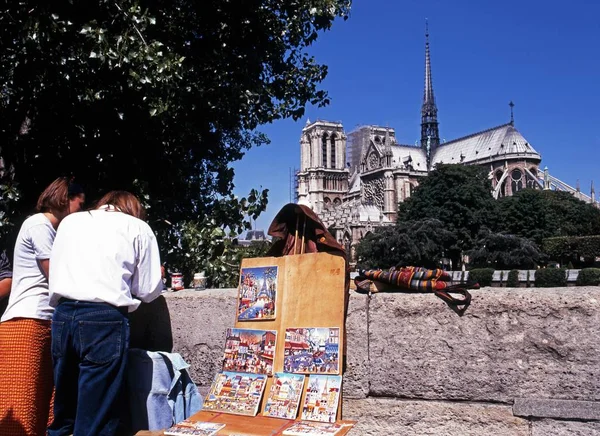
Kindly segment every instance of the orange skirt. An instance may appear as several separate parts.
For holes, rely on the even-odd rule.
[[[41,435],[46,435],[49,418],[52,412],[50,407],[53,390],[53,370],[51,354],[51,321],[25,318],[17,318],[0,323],[0,436]]]

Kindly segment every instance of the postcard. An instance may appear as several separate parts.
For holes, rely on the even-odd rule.
[[[290,373],[319,374],[339,374],[339,368],[340,328],[305,328],[287,328],[285,334],[284,365],[284,371]]]
[[[216,434],[220,430],[225,427],[226,424],[185,420],[163,431],[165,435],[176,436],[187,436],[191,435],[196,436],[211,436]]]
[[[253,374],[225,371],[216,375],[209,392],[205,398],[203,405],[203,410],[251,416],[255,416],[257,412],[267,380],[267,376],[263,374]]]
[[[304,404],[302,409],[301,420],[307,420],[333,423],[336,421],[337,409],[341,390],[342,376],[324,375],[310,375],[307,386]]]
[[[281,372],[275,374],[265,407],[264,415],[270,417],[291,419],[295,419],[297,415],[299,405],[304,387],[305,376],[300,374],[289,374]]]
[[[229,328],[226,334],[226,341],[222,369],[225,371],[243,372],[272,375],[277,334],[277,330],[263,330],[251,329]]]
[[[328,436],[335,435],[345,426],[341,424],[329,423],[316,422],[302,421],[298,421],[291,426],[285,429],[282,434],[292,436]]]
[[[275,320],[275,306],[277,290],[278,266],[269,266],[265,267],[241,268],[237,316],[238,321]]]

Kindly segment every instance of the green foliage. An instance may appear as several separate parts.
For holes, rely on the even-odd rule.
[[[31,211],[41,190],[58,175],[75,175],[91,200],[112,189],[131,190],[143,199],[162,248],[174,248],[182,232],[194,233],[209,224],[202,237],[222,238],[215,229],[219,227],[232,229],[246,226],[229,207],[219,209],[233,188],[234,173],[229,164],[240,159],[250,147],[268,143],[268,138],[256,130],[259,126],[283,118],[300,119],[307,104],[322,106],[329,102],[327,93],[319,87],[328,70],[307,52],[322,31],[329,30],[336,17],[348,18],[351,0],[258,0],[253,2],[169,0],[128,0],[88,2],[77,0],[45,2],[5,2],[0,8],[0,139],[2,161],[0,203],[2,231]],[[5,192],[18,188],[21,200],[12,203]],[[171,250],[168,261],[185,253]]]
[[[491,286],[494,272],[495,270],[492,268],[477,268],[469,271],[468,281],[474,283],[479,283],[480,287]]]
[[[452,235],[439,220],[431,219],[404,222],[392,227],[385,227],[379,228],[361,240],[356,251],[359,269],[388,268],[394,266],[404,266],[408,265],[432,268],[438,267],[443,254],[443,247],[451,242]]]
[[[549,238],[544,239],[542,247],[544,252],[552,259],[562,262],[571,262],[580,263],[579,259],[584,257],[584,263],[593,264],[595,258],[600,256],[600,235],[593,236],[573,237],[569,236]]]
[[[186,278],[191,278],[195,272],[204,271],[208,279],[207,285],[213,287],[226,287],[237,286],[237,280],[242,257],[252,257],[266,253],[267,248],[264,243],[254,247],[245,248],[238,246],[233,236],[251,228],[250,218],[255,219],[267,206],[267,189],[260,193],[256,190],[252,190],[248,198],[237,199],[233,197],[222,199],[214,205],[212,214],[199,222],[187,221],[174,227],[170,233],[171,238],[179,239],[171,243],[171,248],[165,256],[168,265],[171,270],[180,270]]]
[[[491,194],[491,183],[484,169],[478,166],[448,165],[439,164],[434,171],[424,178],[410,198],[400,204],[398,216],[399,224],[410,220],[437,219],[442,223],[445,229],[452,233],[453,237],[450,243],[444,247],[446,254],[451,257],[455,266],[460,265],[460,254],[473,248],[479,232],[485,227],[493,229],[496,227],[496,202]]]
[[[506,282],[506,286],[509,287],[519,287],[520,283],[519,278],[519,271],[515,269],[513,269],[508,273],[508,277]]]
[[[535,287],[567,287],[567,282],[566,269],[562,268],[544,268],[536,271],[535,278]]]
[[[585,268],[580,270],[576,282],[576,286],[596,286],[600,285],[600,268]]]
[[[600,210],[576,198],[569,193],[549,190],[526,189],[518,192],[513,196],[500,199],[498,203],[502,229],[508,233],[531,239],[539,245],[546,238],[562,236],[582,236],[600,234]]]
[[[477,242],[478,247],[470,251],[469,254],[471,265],[475,267],[482,267],[491,266],[497,269],[503,270],[516,268],[517,269],[529,269],[534,268],[542,262],[543,256],[536,244],[525,238],[506,234],[485,232],[483,237]]]

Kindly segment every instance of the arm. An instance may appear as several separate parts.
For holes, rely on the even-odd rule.
[[[131,294],[144,302],[150,302],[157,298],[161,293],[163,288],[159,250],[154,234],[150,232],[137,237],[138,262],[134,273],[132,277]]]
[[[38,260],[41,269],[47,279],[49,276],[49,259]]]
[[[7,278],[0,280],[0,300],[4,299],[6,297],[10,294],[12,282],[12,278]]]

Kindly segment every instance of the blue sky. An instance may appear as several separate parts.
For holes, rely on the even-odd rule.
[[[509,100],[515,102],[515,126],[542,156],[542,167],[548,166],[551,174],[574,187],[579,179],[582,191],[589,194],[590,184],[594,179],[598,198],[600,186],[600,1],[594,0],[507,0],[501,1],[463,0],[355,0],[349,20],[335,22],[331,30],[322,34],[310,50],[319,62],[329,66],[329,74],[321,86],[329,92],[331,104],[324,108],[308,107],[304,118],[297,122],[285,119],[259,129],[270,137],[272,144],[250,150],[241,161],[234,163],[236,194],[244,197],[251,188],[269,188],[269,206],[254,226],[258,229],[267,229],[274,216],[290,199],[290,171],[300,167],[299,137],[307,118],[341,121],[347,133],[358,125],[375,124],[394,127],[399,143],[414,144],[420,134],[420,107],[422,100],[424,76],[424,22],[429,20],[433,80],[440,124],[440,137],[449,140],[505,123],[510,120]]]

